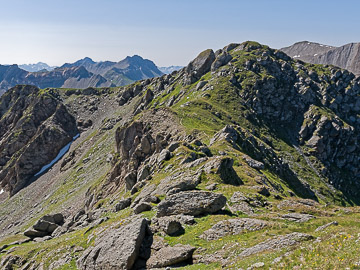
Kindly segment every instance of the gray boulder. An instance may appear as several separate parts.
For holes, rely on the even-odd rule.
[[[131,269],[139,254],[140,247],[144,239],[147,226],[147,221],[142,218],[137,218],[130,223],[117,229],[111,229],[95,241],[95,246],[89,247],[77,261],[77,267],[82,270],[113,269]]]
[[[313,236],[307,234],[295,232],[289,234],[281,236],[276,237],[265,241],[252,247],[246,249],[240,253],[239,257],[242,258],[255,254],[266,251],[270,250],[271,251],[280,250],[280,249],[299,244],[300,242],[307,241],[313,239]]]
[[[155,191],[152,193],[155,195],[165,195],[165,194],[169,195],[177,193],[182,191],[186,191],[195,189],[196,187],[200,182],[200,175],[196,174],[187,173],[181,172],[179,172],[163,179],[157,187]]]
[[[215,59],[215,55],[213,51],[214,50],[209,49],[202,52],[191,62],[189,64],[185,69],[187,74],[189,75],[188,82],[186,83],[190,84],[195,82],[200,79],[203,75],[210,71],[211,67],[212,64]]]
[[[155,233],[161,231],[162,231],[168,235],[173,236],[179,235],[183,233],[184,233],[184,229],[182,225],[182,223],[189,222],[189,220],[185,220],[181,217],[188,217],[186,216],[179,215],[177,216],[169,216],[157,218],[153,218],[152,221],[151,226],[151,230]],[[194,222],[193,218],[192,221]]]
[[[261,162],[253,159],[251,157],[247,156],[244,155],[243,157],[249,166],[255,169],[259,170],[264,169],[264,163]]]
[[[224,207],[226,203],[226,198],[224,195],[205,191],[185,191],[169,196],[158,205],[158,210],[157,217],[167,216],[174,215],[182,214],[196,216],[203,214],[207,214],[214,213],[218,211]]]
[[[45,231],[38,231],[34,229],[30,229],[32,228],[29,229],[24,232],[24,235],[28,237],[34,239],[32,238],[43,237],[49,234]]]
[[[170,151],[166,149],[163,149],[160,153],[158,157],[157,162],[160,163],[162,162],[170,159],[171,155]]]
[[[189,245],[183,245],[177,244],[176,246],[170,247],[171,246],[164,247],[152,254],[146,264],[147,268],[160,268],[175,265],[184,262],[188,260],[191,260],[193,253],[195,250],[195,248]]]
[[[263,229],[267,226],[267,222],[260,220],[256,219],[244,218],[234,219],[225,220],[221,221],[216,224],[210,229],[204,232],[200,237],[207,240],[207,241],[212,240],[216,240],[221,238],[227,235],[236,235],[244,232],[245,231],[255,231]]]
[[[287,213],[289,214],[282,215],[282,218],[292,221],[294,221],[300,223],[306,222],[317,217],[314,216],[309,214],[293,213]]]
[[[331,226],[337,226],[338,224],[338,222],[337,221],[333,221],[333,222],[328,223],[317,228],[315,231],[316,232],[322,231]]]
[[[134,208],[134,213],[137,214],[147,211],[149,211],[153,208],[152,207],[149,203],[146,202],[142,202],[135,206]]]
[[[223,182],[227,184],[238,185],[244,184],[243,183],[237,174],[233,167],[234,160],[232,158],[226,157],[215,157],[205,164],[204,171],[209,174],[209,173],[213,173],[218,174]]]
[[[60,226],[64,223],[64,218],[62,214],[61,213],[57,213],[57,214],[50,215],[46,215],[44,216],[39,220],[29,229],[24,232],[24,235],[31,238],[42,237],[49,235],[50,235]]]
[[[131,198],[127,198],[127,199],[120,200],[115,206],[115,212],[121,211],[122,210],[130,206],[131,202]]]

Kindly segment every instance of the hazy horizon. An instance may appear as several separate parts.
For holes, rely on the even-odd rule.
[[[219,49],[234,41],[238,43],[248,40],[254,40],[274,48],[284,47],[303,40],[336,46],[359,41],[355,30],[360,24],[356,14],[360,3],[354,0],[342,1],[342,5],[349,5],[346,14],[339,12],[339,1],[304,1],[300,4],[282,0],[239,1],[227,0],[219,2],[214,0],[202,1],[191,1],[187,0],[176,2],[161,0],[150,1],[140,0],[134,2],[109,0],[100,2],[92,0],[86,1],[72,1],[66,0],[55,2],[40,0],[35,1],[15,0],[10,2],[3,1],[0,19],[1,24],[0,29],[2,40],[0,44],[0,64],[31,64],[43,62],[53,66],[57,66],[84,58],[89,57],[96,61],[118,61],[135,54],[151,60],[158,66],[186,65],[200,52],[208,48]]]

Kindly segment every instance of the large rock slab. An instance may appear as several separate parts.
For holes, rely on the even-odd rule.
[[[276,237],[265,241],[259,244],[252,247],[246,249],[240,253],[239,257],[241,258],[245,257],[262,252],[270,250],[273,251],[292,246],[299,244],[300,242],[307,241],[313,239],[313,236],[307,234],[295,232],[289,234],[281,236]]]
[[[225,220],[221,221],[216,224],[210,229],[204,232],[200,237],[207,240],[207,241],[212,240],[216,240],[228,235],[236,235],[242,233],[246,231],[255,231],[263,229],[267,226],[267,222],[261,220],[248,218],[241,218],[237,219],[233,219]]]
[[[89,247],[77,261],[77,265],[79,269],[83,270],[112,269],[112,270],[131,269],[139,253],[139,250],[145,236],[147,225],[147,221],[142,218],[138,218],[128,224],[115,230],[110,230],[97,240],[94,247]]]
[[[200,174],[192,174],[188,172],[180,172],[173,175],[167,177],[163,179],[152,194],[155,195],[171,195],[182,191],[186,191],[195,189],[196,187],[200,182]]]
[[[147,268],[158,268],[170,266],[178,264],[186,261],[191,260],[193,252],[195,251],[195,248],[189,245],[181,245],[179,244],[172,247],[168,246],[164,247],[152,254],[146,264]]]
[[[167,216],[174,215],[182,214],[196,216],[204,214],[208,214],[217,212],[225,206],[226,202],[226,198],[224,195],[211,192],[203,191],[185,191],[172,195],[168,197],[158,205],[158,210],[157,217]]]

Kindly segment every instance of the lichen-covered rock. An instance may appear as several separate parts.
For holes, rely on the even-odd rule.
[[[282,218],[292,221],[294,221],[300,223],[306,222],[317,217],[314,216],[309,214],[293,213],[289,213],[287,214],[282,215]]]
[[[145,235],[147,225],[147,221],[142,218],[136,218],[132,222],[117,229],[111,229],[95,241],[95,246],[89,247],[77,261],[77,267],[82,270],[113,269],[125,269],[123,270],[131,269],[136,259],[139,254],[139,250]]]
[[[182,214],[196,216],[203,214],[207,214],[214,213],[220,210],[225,206],[226,202],[226,198],[224,195],[210,192],[202,191],[185,191],[169,196],[158,205],[158,210],[157,217]]]
[[[313,236],[307,234],[295,232],[285,235],[276,237],[265,241],[252,247],[246,249],[240,253],[239,258],[243,258],[251,255],[270,250],[273,251],[292,246],[299,244],[300,242],[307,241],[313,239]]]
[[[216,240],[228,235],[236,235],[248,231],[255,231],[263,229],[267,226],[267,222],[260,220],[256,219],[244,218],[240,218],[238,219],[230,219],[221,221],[216,224],[210,229],[204,232],[200,237],[207,240],[207,241],[212,240]]]

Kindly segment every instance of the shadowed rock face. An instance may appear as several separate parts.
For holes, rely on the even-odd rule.
[[[303,42],[298,42],[291,46],[280,49],[290,56],[313,64],[319,64],[334,65],[348,70],[352,72],[359,77],[360,73],[360,43],[351,43],[344,45],[340,47],[336,47],[310,42],[305,41]]]
[[[0,144],[0,180],[1,186],[8,190],[12,196],[13,195],[28,184],[31,178],[45,165],[55,158],[60,150],[62,148],[71,141],[74,136],[78,133],[75,119],[68,111],[66,107],[62,104],[51,94],[40,94],[38,88],[31,86],[17,86],[6,93],[0,100],[0,135],[1,139]]]

